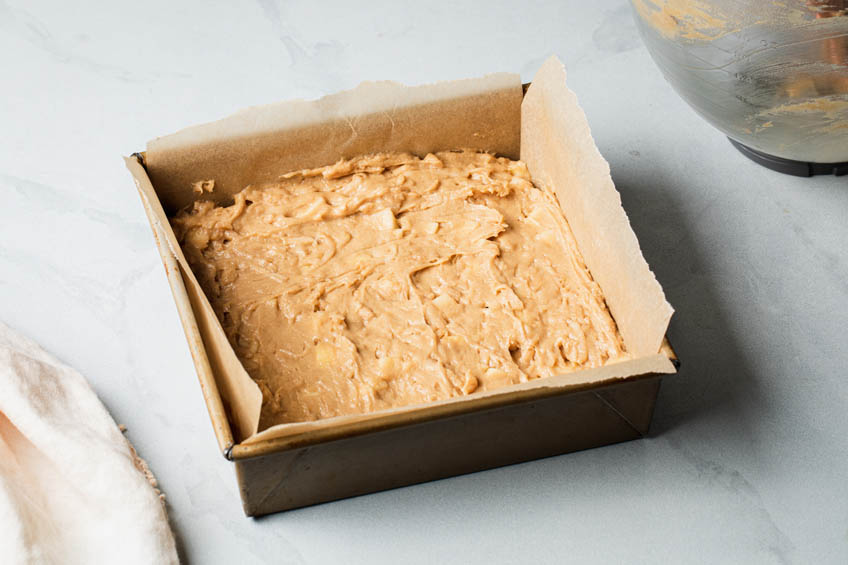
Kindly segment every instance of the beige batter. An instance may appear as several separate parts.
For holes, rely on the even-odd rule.
[[[260,429],[279,423],[314,420],[450,398],[601,364],[624,356],[624,347],[599,288],[587,271],[554,195],[533,186],[525,164],[480,153],[443,152],[421,159],[409,154],[384,154],[342,161],[332,166],[286,174],[278,183],[246,187],[227,208],[203,200],[171,220],[187,258],[211,302],[240,360],[264,393]]]

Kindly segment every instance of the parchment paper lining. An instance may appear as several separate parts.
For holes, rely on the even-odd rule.
[[[146,205],[153,211],[154,226],[177,259],[221,395],[230,412],[236,438],[246,444],[336,425],[499,394],[541,387],[563,387],[619,379],[650,373],[674,373],[674,367],[665,355],[658,354],[672,311],[643,257],[611,179],[608,165],[596,148],[585,117],[573,93],[566,87],[564,66],[553,56],[541,67],[523,101],[519,75],[504,74],[409,88],[395,83],[365,83],[352,90],[313,101],[294,101],[249,109],[219,121],[195,127],[149,142],[146,157],[148,178],[143,169],[127,162]],[[173,235],[166,215],[192,203],[196,198],[210,198],[223,204],[248,184],[271,180],[290,170],[327,165],[343,158],[382,151],[409,151],[423,156],[426,152],[462,148],[487,151],[526,161],[535,182],[554,188],[592,275],[600,285],[633,360],[430,404],[309,422],[278,425],[256,434],[262,395],[239,362]],[[215,179],[215,191],[198,195],[191,189],[194,181]]]

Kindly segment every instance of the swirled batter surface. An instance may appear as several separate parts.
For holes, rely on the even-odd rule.
[[[312,420],[450,398],[603,364],[626,354],[599,287],[589,275],[554,195],[533,185],[524,163],[474,152],[441,152],[422,159],[409,154],[383,154],[342,161],[331,166],[286,174],[277,183],[247,187],[225,208],[204,200],[171,219],[177,238],[245,368],[264,393],[260,429],[279,423]]]

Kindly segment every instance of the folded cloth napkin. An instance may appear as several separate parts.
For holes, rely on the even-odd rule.
[[[0,322],[0,563],[29,563],[93,564],[178,563],[174,539],[168,523],[163,501],[144,473],[144,467],[105,408],[80,373],[59,362],[34,343],[16,334]]]

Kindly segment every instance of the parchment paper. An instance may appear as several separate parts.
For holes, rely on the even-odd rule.
[[[215,313],[184,256],[153,187],[143,167],[133,158],[126,158],[126,164],[133,176],[144,206],[149,211],[154,235],[164,241],[177,260],[186,290],[220,394],[230,416],[234,436],[238,439],[246,439],[257,432],[262,400],[261,391],[247,373],[231,346]]]
[[[591,274],[603,291],[609,309],[618,326],[629,352],[636,357],[655,354],[659,350],[673,311],[654,275],[645,261],[610,175],[609,166],[596,147],[584,113],[578,104],[576,95],[567,87],[565,70],[558,58],[550,57],[537,73],[522,103],[521,159],[525,161],[537,185],[543,184],[554,189]]]
[[[665,355],[658,353],[672,310],[644,260],[612,182],[607,164],[596,149],[585,117],[572,92],[566,87],[564,69],[558,59],[552,57],[542,67],[523,101],[519,75],[503,74],[411,88],[394,83],[365,83],[352,90],[311,102],[295,101],[246,110],[220,121],[191,128],[149,143],[146,159],[151,182],[137,171],[132,171],[142,192],[182,269],[194,310],[223,396],[232,411],[237,438],[247,444],[335,425],[401,413],[541,387],[567,387],[651,373],[674,373],[674,367]],[[445,401],[366,414],[275,426],[256,434],[261,403],[260,392],[236,358],[206,297],[189,269],[165,216],[203,197],[223,204],[248,184],[272,180],[287,171],[330,164],[341,158],[382,151],[409,151],[423,156],[427,152],[461,148],[489,151],[515,159],[525,158],[534,181],[554,188],[590,270],[601,287],[633,359],[594,369],[581,371]],[[215,191],[199,195],[192,191],[193,182],[214,179]]]
[[[201,196],[224,204],[237,192],[252,183],[276,180],[280,174],[294,170],[322,166],[347,158],[379,151],[408,151],[421,155],[448,148],[469,148],[497,153],[517,160],[519,153],[521,85],[517,74],[497,73],[478,79],[469,79],[412,87],[392,82],[366,82],[353,89],[312,101],[289,101],[248,109],[216,122],[192,127],[147,143],[147,170],[165,209],[170,214],[198,199],[190,185],[199,180],[215,179],[215,191]]]

